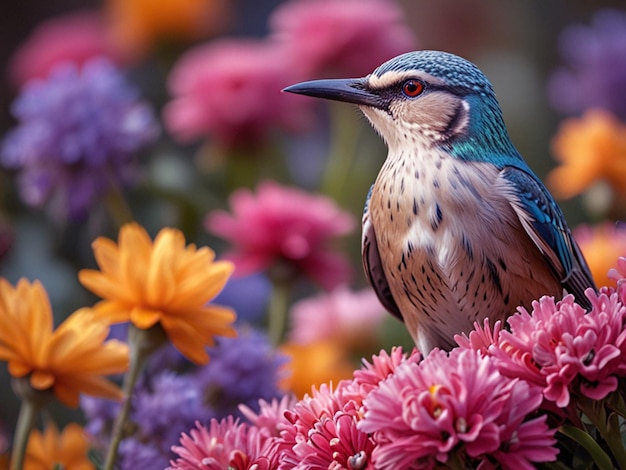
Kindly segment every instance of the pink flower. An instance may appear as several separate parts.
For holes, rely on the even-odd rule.
[[[55,66],[66,62],[81,65],[92,58],[104,56],[116,62],[121,62],[120,52],[115,50],[107,37],[105,21],[100,14],[94,11],[79,11],[52,18],[39,24],[15,52],[8,67],[10,79],[16,86],[20,87],[30,80],[37,78],[44,79]]]
[[[617,266],[610,269],[608,274],[609,278],[616,282],[617,286],[617,292],[619,293],[620,299],[622,303],[626,303],[626,257],[622,256],[617,261]]]
[[[229,417],[219,421],[212,419],[209,428],[205,427],[197,421],[196,428],[191,430],[189,434],[183,433],[180,442],[181,446],[172,446],[172,451],[179,456],[176,460],[171,460],[169,470],[194,470],[199,468],[213,470],[220,470],[226,468],[237,470],[268,470],[276,468],[278,456],[270,450],[272,441],[257,428]]]
[[[407,362],[414,363],[419,363],[422,359],[421,353],[414,347],[410,355],[403,353],[402,347],[393,347],[390,354],[383,350],[377,355],[372,356],[372,362],[370,363],[362,359],[363,366],[354,372],[354,378],[349,388],[358,390],[358,395],[364,399],[372,390],[376,389],[381,381],[393,374],[400,365]]]
[[[200,138],[209,137],[226,147],[241,146],[258,143],[267,137],[270,131],[276,128],[292,131],[300,129],[308,123],[309,117],[304,106],[309,106],[306,100],[281,92],[282,88],[299,80],[298,70],[290,63],[283,47],[273,42],[256,40],[231,39],[211,42],[192,49],[180,58],[172,70],[168,82],[173,99],[164,109],[164,124],[177,140],[185,142]]]
[[[293,449],[298,459],[298,463],[294,468],[300,470],[316,469],[323,470],[363,469],[374,469],[371,459],[371,454],[374,447],[373,441],[363,432],[357,430],[357,418],[354,414],[339,412],[332,417],[325,417],[318,421],[309,432],[306,440],[296,444]]]
[[[330,385],[323,384],[319,389],[313,388],[311,395],[307,395],[292,408],[284,413],[289,425],[285,426],[278,441],[278,445],[281,464],[279,468],[283,470],[295,468],[306,455],[310,460],[315,452],[311,451],[310,435],[319,423],[331,420],[339,413],[345,413],[351,416],[356,416],[358,408],[348,392],[349,381],[342,381],[334,388]]]
[[[356,349],[370,345],[375,341],[382,321],[387,315],[372,289],[368,289],[357,292],[351,291],[346,285],[338,287],[329,293],[322,293],[314,297],[301,300],[293,305],[290,314],[292,327],[291,334],[291,341],[304,344],[320,341],[338,341],[348,349]]]
[[[403,21],[404,13],[393,0],[293,0],[278,7],[270,19],[270,26],[276,39],[290,46],[292,66],[301,71],[310,78],[323,75],[338,76],[363,76],[369,73],[376,67],[390,58],[416,48],[416,42],[412,32]]]
[[[606,292],[597,294],[589,288],[586,293],[593,306],[588,313],[574,301],[572,294],[555,303],[553,297],[544,297],[533,303],[533,311],[529,313],[520,307],[519,312],[508,319],[511,332],[501,330],[498,343],[490,348],[489,352],[495,359],[502,373],[511,377],[518,377],[543,388],[543,396],[561,408],[568,407],[572,393],[579,393],[595,400],[601,400],[617,388],[618,378],[625,376],[626,368],[623,358],[626,353],[626,331],[623,324],[626,319],[626,308],[616,293]]]
[[[287,276],[306,275],[325,288],[330,289],[349,280],[351,273],[350,263],[345,256],[329,248],[329,243],[333,238],[350,233],[354,227],[354,219],[350,214],[339,209],[331,199],[318,195],[310,195],[298,189],[283,187],[271,182],[259,184],[256,194],[246,189],[241,189],[233,193],[229,199],[233,214],[218,210],[210,213],[205,220],[207,230],[229,240],[233,246],[233,250],[228,256],[235,264],[238,275],[244,275],[272,268],[289,270]]]
[[[492,359],[470,349],[455,349],[449,355],[436,349],[420,363],[406,362],[399,366],[394,373],[367,396],[364,401],[365,416],[356,426],[363,432],[372,433],[376,446],[372,453],[376,468],[427,468],[446,463],[452,453],[471,466],[497,460],[506,468],[533,468],[531,462],[554,460],[558,450],[553,448],[555,431],[548,428],[543,417],[525,421],[527,416],[537,410],[542,399],[540,390],[522,381],[501,375]],[[508,466],[509,459],[515,459],[517,466]]]
[[[270,436],[278,436],[281,430],[284,426],[289,424],[288,420],[285,418],[284,413],[294,407],[298,400],[292,394],[286,394],[279,400],[275,398],[270,402],[260,399],[259,402],[259,412],[257,413],[247,406],[243,404],[239,404],[239,409],[244,416],[249,420],[251,424],[255,426]]]
[[[462,349],[472,349],[480,352],[484,355],[488,355],[488,351],[490,346],[498,343],[499,339],[499,335],[501,328],[501,322],[497,321],[492,330],[489,324],[489,319],[485,317],[483,327],[477,322],[474,323],[474,330],[470,332],[468,337],[464,332],[462,335],[455,335],[455,340]]]

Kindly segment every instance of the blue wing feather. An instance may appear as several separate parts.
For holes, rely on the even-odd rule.
[[[546,188],[530,170],[516,166],[505,166],[502,171],[503,177],[511,183],[511,189],[514,198],[513,205],[527,233],[544,255],[549,263],[552,270],[559,279],[565,290],[575,295],[577,302],[586,307],[591,307],[583,292],[590,287],[597,289],[587,264],[565,221],[564,217],[560,209]]]

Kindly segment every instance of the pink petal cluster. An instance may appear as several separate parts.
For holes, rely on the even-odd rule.
[[[270,27],[276,39],[290,46],[292,66],[311,78],[322,76],[363,76],[369,73],[380,64],[395,56],[416,49],[416,40],[411,30],[404,22],[404,14],[398,5],[392,0],[293,0],[281,5],[270,18]]]
[[[506,377],[500,373],[491,358],[469,349],[457,349],[448,354],[436,349],[419,364],[407,361],[396,368],[394,373],[368,394],[363,403],[365,415],[356,428],[372,435],[376,445],[371,455],[377,469],[406,469],[431,468],[457,459],[472,466],[490,466],[495,460],[504,468],[517,469],[533,469],[532,462],[553,461],[558,451],[555,447],[554,430],[547,427],[546,415],[528,420],[527,416],[537,410],[542,400],[541,391],[523,381]]]
[[[266,182],[259,185],[255,194],[247,189],[236,190],[229,198],[232,214],[221,210],[210,212],[205,221],[206,230],[230,241],[234,249],[226,256],[235,263],[237,274],[244,275],[272,268],[287,269],[289,276],[305,275],[328,290],[348,281],[351,276],[351,266],[346,256],[330,248],[329,243],[336,237],[349,234],[356,224],[352,215],[342,210],[329,198],[319,195],[312,195],[295,188],[284,187],[272,182]]]
[[[115,50],[107,35],[105,20],[99,12],[85,10],[67,14],[44,21],[37,26],[15,52],[8,67],[9,78],[18,87],[35,78],[46,79],[53,68],[62,63],[70,63],[80,65],[95,57],[106,57],[118,63],[122,60],[120,52]]]
[[[299,72],[293,65],[281,45],[271,41],[240,39],[223,39],[195,47],[184,54],[174,66],[168,80],[168,86],[173,98],[164,108],[164,121],[167,128],[177,140],[184,142],[209,137],[227,148],[248,146],[263,141],[273,129],[279,128],[291,131],[300,129],[307,125],[309,118],[307,108],[309,102],[301,97],[281,92],[282,88],[301,79]]]
[[[354,381],[341,381],[334,389],[330,386],[322,385],[319,390],[313,388],[311,396],[307,395],[290,410],[284,413],[290,424],[283,428],[278,442],[280,447],[279,456],[281,470],[292,469],[373,469],[372,453],[376,444],[369,435],[358,428],[358,424],[362,417],[363,399],[404,362],[414,363],[420,360],[421,356],[415,349],[410,356],[404,355],[401,348],[394,348],[390,355],[382,350],[378,356],[373,356],[371,364],[365,361],[362,369],[355,372]]]
[[[622,303],[626,305],[626,257],[618,257],[617,265],[615,268],[611,268],[608,274],[609,278],[615,281],[617,285],[617,292]]]
[[[220,470],[227,468],[235,470],[269,470],[277,467],[277,455],[272,451],[271,446],[273,442],[261,428],[240,422],[230,416],[220,421],[212,419],[208,428],[197,422],[196,428],[191,430],[189,434],[183,433],[180,442],[180,446],[173,446],[172,451],[180,457],[171,461],[168,470],[193,470],[197,469]]]
[[[356,292],[343,285],[328,293],[322,293],[314,297],[301,300],[293,305],[290,314],[292,328],[290,334],[291,341],[304,344],[320,341],[327,341],[338,340],[349,349],[356,349],[361,345],[371,344],[375,339],[381,323],[387,314],[371,288]]]
[[[626,330],[624,326],[626,319],[626,307],[617,294],[609,290],[598,294],[588,288],[586,295],[592,303],[592,309],[588,312],[576,303],[572,294],[557,302],[551,297],[544,297],[534,302],[531,314],[520,306],[519,312],[509,318],[510,331],[501,331],[497,340],[488,350],[496,361],[501,372],[511,377],[518,377],[542,388],[544,397],[562,408],[569,406],[572,393],[579,393],[594,400],[601,400],[617,388],[618,378],[626,375]]]

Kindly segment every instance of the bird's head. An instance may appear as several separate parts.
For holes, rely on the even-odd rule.
[[[357,104],[392,150],[400,150],[406,146],[438,146],[462,159],[482,159],[481,155],[511,151],[510,144],[502,118],[501,112],[492,87],[485,75],[472,63],[453,54],[436,51],[417,51],[400,55],[383,64],[367,77],[352,79],[313,80],[288,87],[283,91]]]

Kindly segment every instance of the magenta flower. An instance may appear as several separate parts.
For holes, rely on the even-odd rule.
[[[8,67],[9,78],[16,86],[21,87],[28,81],[36,78],[45,80],[54,67],[63,63],[70,63],[80,66],[90,59],[97,57],[106,57],[116,62],[121,62],[120,51],[115,50],[108,38],[104,19],[101,14],[94,11],[79,11],[56,17],[40,23],[14,53]]]
[[[620,299],[622,303],[626,303],[626,257],[623,256],[618,259],[616,267],[610,269],[608,274],[609,278],[615,281],[617,285],[617,291],[619,295]]]
[[[373,390],[401,364],[417,362],[422,357],[415,348],[409,357],[399,347],[393,349],[390,355],[382,350],[379,355],[373,356],[371,364],[365,361],[363,367],[355,372],[354,380],[341,382],[335,387],[324,385],[318,390],[314,388],[311,396],[306,396],[284,415],[290,424],[284,427],[278,440],[279,454],[281,458],[281,470],[294,468],[303,469],[315,468],[320,469],[336,469],[353,468],[368,469],[373,468],[371,458],[375,443],[368,434],[358,429],[357,424],[362,418],[362,406],[364,398]]]
[[[277,456],[271,450],[271,442],[257,427],[242,423],[230,416],[220,421],[212,420],[208,428],[197,422],[196,428],[191,430],[189,434],[183,433],[180,440],[180,446],[172,446],[172,451],[179,456],[176,460],[171,461],[168,470],[193,470],[198,469],[221,470],[227,468],[235,470],[269,470],[277,467]]]
[[[401,53],[416,49],[416,41],[410,28],[403,22],[404,14],[397,4],[391,0],[293,0],[278,7],[270,19],[270,26],[277,40],[289,45],[291,54],[292,66],[301,71],[309,78],[322,75],[337,76],[362,76],[368,74],[381,63]]]
[[[507,378],[500,373],[492,359],[470,349],[455,349],[449,355],[436,349],[420,363],[406,362],[399,366],[394,373],[367,396],[364,401],[365,416],[357,425],[362,432],[372,433],[376,446],[371,454],[376,468],[427,468],[446,463],[452,454],[471,466],[497,461],[505,468],[533,468],[532,462],[553,461],[558,451],[553,447],[555,431],[548,428],[544,417],[527,420],[527,416],[537,410],[542,401],[541,390],[520,380]],[[509,462],[514,460],[518,466],[509,466]]]
[[[354,227],[354,219],[350,214],[339,209],[331,199],[318,195],[310,195],[298,189],[279,186],[275,183],[267,182],[259,185],[256,194],[246,189],[241,189],[233,193],[229,199],[233,214],[219,210],[211,212],[204,221],[207,230],[230,241],[234,250],[226,256],[235,263],[237,274],[244,275],[276,267],[289,269],[292,275],[305,275],[328,290],[348,281],[351,275],[351,267],[347,257],[329,248],[329,243],[333,238],[350,233]]]
[[[208,137],[227,147],[255,144],[265,139],[272,130],[276,128],[292,131],[304,128],[310,119],[305,106],[309,106],[306,100],[281,92],[282,88],[297,81],[301,78],[296,67],[289,63],[287,55],[281,46],[269,41],[231,39],[212,42],[192,49],[180,58],[173,68],[169,78],[169,88],[174,99],[164,108],[164,120],[167,128],[177,140],[185,142]]]
[[[285,411],[292,409],[298,401],[292,394],[286,394],[279,400],[275,398],[268,402],[262,399],[259,400],[259,410],[257,413],[249,407],[243,404],[239,405],[239,409],[252,425],[257,427],[270,436],[278,436],[282,428],[290,423],[284,416]]]
[[[377,355],[372,356],[372,362],[370,363],[364,359],[362,359],[363,366],[354,372],[354,378],[349,387],[350,390],[357,390],[361,400],[367,396],[370,392],[378,387],[379,383],[394,373],[397,368],[402,364],[406,362],[415,363],[419,363],[422,359],[421,353],[414,347],[410,355],[403,353],[402,347],[393,347],[390,354],[383,350]]]
[[[481,352],[482,355],[488,355],[490,347],[498,343],[501,329],[501,322],[497,321],[492,330],[489,324],[489,319],[485,318],[482,328],[478,322],[474,322],[474,330],[467,335],[463,333],[460,335],[455,335],[455,340],[461,349],[470,349]]]
[[[592,304],[592,309],[588,312],[574,302],[574,297],[570,294],[556,304],[552,297],[544,297],[533,303],[533,311],[529,313],[520,307],[519,312],[508,319],[510,331],[500,331],[498,343],[489,348],[489,353],[494,357],[502,373],[511,377],[518,377],[543,388],[544,397],[561,408],[569,406],[572,393],[578,393],[595,400],[601,400],[617,388],[618,382],[617,378],[626,375],[626,364],[623,358],[626,353],[626,332],[623,325],[626,318],[626,308],[616,293],[608,291],[597,294],[590,289],[585,292]]]
[[[281,470],[297,468],[302,470],[312,468],[342,468],[340,462],[359,456],[362,451],[369,455],[372,446],[366,435],[356,429],[355,423],[359,416],[359,404],[352,400],[349,381],[342,381],[334,388],[325,384],[318,389],[313,388],[311,396],[307,395],[290,410],[285,412],[285,416],[290,424],[283,429],[278,444]],[[341,452],[337,456],[340,460],[334,460],[334,452],[339,452],[336,446],[342,446]],[[339,421],[343,422],[340,437]],[[339,419],[347,415],[350,419]]]
[[[360,469],[365,470],[374,468],[371,458],[371,454],[374,447],[373,441],[363,432],[357,430],[357,417],[353,414],[338,412],[331,418],[325,417],[316,422],[308,434],[307,439],[299,442],[293,447],[293,451],[297,456],[298,464],[291,468],[302,470],[314,469],[325,470]]]
[[[303,344],[319,341],[334,340],[338,341],[348,349],[357,349],[361,346],[366,347],[375,341],[382,321],[387,315],[372,289],[367,289],[357,292],[352,291],[346,286],[341,286],[328,293],[322,293],[314,297],[301,300],[293,305],[290,314],[292,329],[290,335],[291,341]]]

